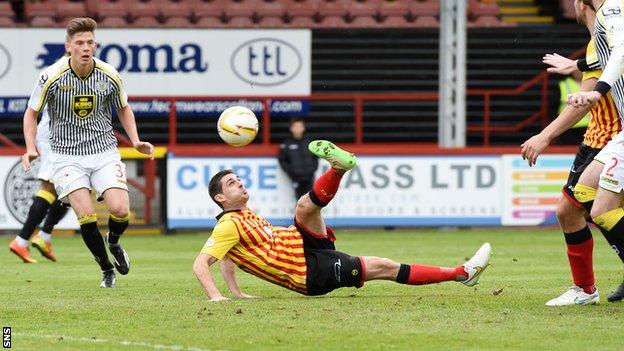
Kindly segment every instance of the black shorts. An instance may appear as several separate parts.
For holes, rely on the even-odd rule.
[[[307,295],[324,295],[338,288],[345,287],[361,287],[363,284],[364,274],[361,259],[335,250],[334,242],[335,236],[332,229],[327,227],[328,234],[327,238],[312,232],[295,221],[295,225],[303,237],[304,253],[306,259],[307,273],[306,285],[307,289]]]
[[[580,206],[582,205],[575,199],[574,194],[574,188],[578,181],[582,173],[593,160],[596,155],[601,151],[601,149],[595,148],[590,147],[584,144],[581,144],[577,153],[574,160],[573,165],[569,173],[569,176],[566,184],[562,190],[565,196],[569,199],[574,203]]]

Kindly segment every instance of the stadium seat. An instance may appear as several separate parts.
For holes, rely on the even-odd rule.
[[[197,22],[195,24],[196,27],[201,28],[222,28],[226,27],[226,24],[222,21],[220,17],[214,16],[206,16],[199,18]]]
[[[428,0],[430,1],[420,2],[416,1],[411,3],[409,6],[410,13],[412,17],[427,16],[438,16],[440,11],[440,4],[438,0],[434,1]]]
[[[54,4],[50,2],[38,3],[27,2],[25,5],[24,11],[26,19],[29,21],[35,17],[39,17],[44,18],[42,17],[54,18],[57,13]],[[39,19],[38,21],[46,21]]]
[[[13,10],[11,4],[8,2],[0,2],[0,27],[11,27],[15,25],[15,19]]]
[[[58,27],[60,26],[53,17],[49,16],[33,16],[29,21],[29,25],[32,27]]]
[[[72,2],[64,1],[55,3],[55,10],[59,17],[59,22],[64,23],[73,18],[80,17],[84,17],[89,15],[87,11],[84,3],[80,2]]]
[[[100,18],[100,19],[111,16],[116,17],[127,17],[129,10],[128,6],[126,2],[117,2],[99,1],[96,6],[96,16]]]
[[[104,18],[98,22],[98,26],[102,27],[115,28],[122,28],[130,26],[125,18],[125,17],[110,16]]]
[[[287,24],[288,27],[293,28],[313,28],[317,25],[313,18],[309,16],[297,16],[299,17],[294,17],[290,19],[290,20]]]
[[[380,24],[381,27],[388,28],[398,28],[413,27],[414,25],[413,23],[409,22],[405,16],[389,16],[384,18],[382,22]]]
[[[433,16],[417,16],[413,23],[414,28],[415,27],[427,27],[425,28],[437,27],[439,26],[439,22],[437,18]]]
[[[349,26],[344,17],[340,16],[324,16],[321,21],[316,24],[317,29],[318,28],[345,28]]]
[[[198,21],[202,18],[207,17],[207,18],[222,17],[224,16],[227,0],[214,0],[210,2],[196,2],[191,4],[194,16]],[[207,20],[206,23],[207,24],[212,22],[212,20]]]
[[[158,3],[152,2],[144,2],[134,0],[136,1],[128,1],[128,6],[130,10],[129,14],[134,18],[139,18],[143,17],[147,18],[151,17],[156,18],[160,15],[160,7]]]
[[[354,1],[349,2],[347,7],[348,9],[349,16],[353,18],[361,16],[371,16],[373,17],[378,15],[379,6],[379,2],[371,0],[371,1],[362,2]]]
[[[317,2],[310,0],[299,1],[293,0],[287,0],[285,3],[285,7],[286,15],[291,18],[298,17],[314,17],[317,13]]]
[[[145,28],[160,27],[161,25],[155,17],[149,16],[142,16],[144,17],[139,17],[135,18],[133,22],[131,24],[132,27],[141,28]]]
[[[474,18],[482,16],[500,16],[500,9],[496,3],[485,3],[477,1],[472,1],[469,3],[468,14],[469,16]]]
[[[282,17],[262,17],[258,23],[257,27],[268,28],[280,28],[285,26],[284,22]]]
[[[494,16],[481,16],[479,17],[478,17],[473,21],[468,22],[468,27],[503,27],[508,26],[508,24],[500,20],[498,17]]]
[[[193,15],[193,8],[191,3],[187,1],[173,2],[168,1],[163,3],[159,6],[161,16],[166,19],[170,17],[175,18],[183,17],[187,19],[191,19]]]
[[[247,16],[240,16],[236,17],[231,17],[227,23],[226,23],[228,28],[251,28],[255,26],[255,25],[251,18]]]
[[[241,2],[232,1],[226,4],[225,11],[225,16],[229,18],[232,17],[247,17],[251,18],[254,14],[256,9],[256,0],[245,0]]]
[[[266,17],[281,17],[285,15],[285,7],[283,3],[279,1],[275,1],[271,2],[260,2],[256,3],[255,12],[256,15],[261,18]]]
[[[343,17],[348,15],[348,11],[344,1],[320,1],[317,8],[318,14],[321,18],[328,17]]]
[[[369,16],[360,16],[353,18],[353,19],[348,25],[349,27],[356,28],[374,28],[379,27],[379,24],[373,17]]]
[[[14,19],[12,17],[6,16],[0,16],[0,27],[15,27],[16,23]]]
[[[409,7],[408,2],[404,1],[382,1],[379,6],[379,12],[380,16],[384,17],[389,16],[405,16],[409,15],[410,11]]]
[[[187,17],[181,17],[175,16],[177,17],[169,17],[164,20],[163,27],[172,28],[190,28],[195,27]]]

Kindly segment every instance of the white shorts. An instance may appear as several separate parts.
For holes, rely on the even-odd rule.
[[[44,141],[40,143],[39,139],[36,144],[37,150],[39,155],[38,159],[39,164],[37,176],[38,179],[46,181],[50,181],[53,173],[52,165],[50,161],[51,148],[49,142]]]
[[[53,153],[50,156],[53,169],[53,174],[51,181],[54,185],[58,195],[58,199],[67,202],[66,197],[73,191],[83,188],[89,189],[94,188],[96,192],[96,198],[100,198],[106,189],[117,188],[123,189],[127,191],[126,168],[125,164],[121,160],[118,149],[113,149],[103,153],[91,155],[64,155]]]
[[[604,164],[599,181],[599,186],[605,189],[619,194],[624,188],[624,133],[621,131],[611,140],[607,144],[596,156],[594,159]]]

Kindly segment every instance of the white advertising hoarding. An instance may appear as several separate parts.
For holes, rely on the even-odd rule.
[[[24,222],[28,214],[33,198],[40,186],[40,182],[36,177],[38,165],[38,161],[33,162],[33,168],[28,172],[24,172],[21,166],[20,157],[16,156],[0,156],[0,179],[3,186],[0,204],[0,229],[21,229]],[[78,229],[78,223],[74,212],[70,210],[55,228],[58,229]]]
[[[502,212],[500,156],[487,157],[358,157],[358,167],[344,175],[339,193],[323,213],[328,225],[339,226],[400,226],[499,225]],[[245,182],[250,194],[249,207],[275,224],[291,224],[295,206],[294,192],[288,178],[280,169],[276,158],[268,157],[244,158],[227,158],[179,157],[169,156],[167,166],[167,215],[169,228],[211,227],[216,223],[215,218],[221,211],[209,198],[207,189],[210,178],[220,170],[231,168]],[[325,166],[321,163],[320,174]]]
[[[119,70],[129,96],[162,95],[166,96],[291,95],[309,95],[311,83],[311,31],[306,29],[288,30],[235,30],[155,29],[97,29],[95,38],[99,44],[96,56],[111,64]],[[0,97],[14,97],[29,96],[37,79],[39,72],[64,54],[65,29],[0,29]]]

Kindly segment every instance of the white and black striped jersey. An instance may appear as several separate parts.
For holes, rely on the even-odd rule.
[[[620,118],[622,119],[624,115],[624,77],[622,74],[624,71],[624,66],[620,67],[612,67],[616,62],[612,62],[610,67],[607,66],[614,51],[618,49],[618,53],[624,51],[624,12],[624,0],[606,0],[597,11],[595,27],[595,42],[597,55],[603,70],[600,80],[606,82],[611,85],[611,89]]]
[[[63,57],[42,72],[28,102],[28,106],[39,113],[46,104],[50,119],[50,142],[52,151],[59,154],[74,155],[90,155],[104,152],[117,147],[117,142],[113,134],[112,121],[112,107],[123,108],[128,104],[127,97],[117,70],[110,65],[98,59],[94,58],[95,63],[92,72],[84,79],[79,77],[70,67],[70,57]]]

